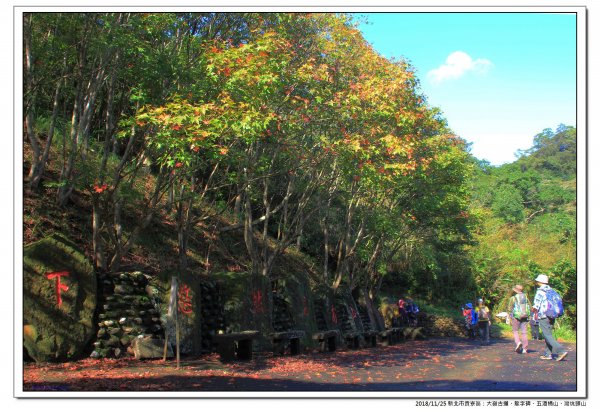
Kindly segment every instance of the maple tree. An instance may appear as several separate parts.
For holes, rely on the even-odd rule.
[[[341,14],[319,13],[101,13],[36,15],[26,20],[27,99],[25,123],[41,120],[33,114],[44,112],[53,124],[63,124],[61,146],[52,152],[51,132],[43,150],[35,125],[26,127],[32,151],[31,187],[37,186],[53,153],[63,162],[60,179],[56,182],[59,203],[66,205],[73,190],[89,192],[92,203],[92,238],[96,267],[115,271],[153,218],[168,218],[177,222],[179,270],[186,271],[188,239],[193,226],[228,208],[237,221],[220,231],[242,229],[253,273],[269,279],[277,258],[293,245],[315,256],[323,266],[320,281],[335,290],[340,286],[361,286],[373,301],[389,265],[415,257],[416,244],[439,242],[460,244],[464,239],[466,200],[465,177],[470,171],[465,144],[448,129],[439,111],[427,105],[412,68],[405,60],[389,60],[378,54],[363,38],[351,17]],[[129,226],[122,214],[131,212],[138,216]],[[70,122],[59,112],[69,112]],[[52,32],[51,47],[45,46]],[[39,61],[54,61],[48,67]],[[150,184],[142,181],[151,174]]]

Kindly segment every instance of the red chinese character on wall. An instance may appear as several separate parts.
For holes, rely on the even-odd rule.
[[[306,296],[304,296],[303,301],[303,314],[305,317],[308,316],[309,312],[307,300]]]
[[[332,304],[331,311],[331,318],[332,322],[337,324],[338,320],[337,319],[337,314],[336,314],[334,306]]]
[[[261,290],[258,290],[252,293],[252,301],[255,314],[256,313],[262,313],[264,312],[263,301],[263,296]]]
[[[61,290],[66,292],[69,288],[68,286],[62,283],[60,278],[63,276],[69,276],[69,272],[65,271],[60,272],[52,272],[44,274],[48,280],[56,279],[56,285],[55,289],[57,301],[57,305],[60,307],[62,304]]]
[[[186,284],[182,284],[178,291],[178,308],[181,313],[186,314],[190,314],[193,312],[192,305],[192,300],[191,289]]]

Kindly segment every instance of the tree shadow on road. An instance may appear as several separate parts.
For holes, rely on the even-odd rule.
[[[24,391],[36,392],[55,391],[80,391],[104,393],[111,392],[196,392],[200,395],[204,392],[271,392],[275,393],[286,392],[354,392],[358,391],[381,392],[494,392],[545,392],[576,391],[576,386],[555,383],[523,382],[512,382],[489,380],[476,380],[472,381],[456,380],[426,380],[415,382],[340,383],[292,380],[279,378],[263,379],[249,377],[203,376],[190,377],[186,376],[169,375],[162,377],[155,377],[146,379],[132,378],[90,378],[78,380],[74,383],[29,383],[24,386]]]

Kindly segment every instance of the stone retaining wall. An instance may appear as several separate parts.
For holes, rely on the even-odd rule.
[[[111,357],[118,358],[124,356],[129,348],[129,354],[133,354],[131,350],[131,344],[134,338],[148,336],[157,339],[162,339],[164,335],[160,312],[147,276],[140,272],[106,274],[101,276],[99,298],[100,308],[97,337],[91,357],[95,358],[104,357]]]
[[[226,325],[224,310],[224,301],[221,286],[216,283],[210,282],[200,284],[201,294],[201,314],[202,320],[201,324],[202,352],[212,352],[214,348],[212,340],[214,335],[221,331],[225,331]]]

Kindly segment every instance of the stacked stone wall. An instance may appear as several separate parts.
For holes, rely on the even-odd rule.
[[[214,348],[212,337],[220,331],[225,331],[226,325],[224,311],[224,300],[221,288],[217,283],[209,282],[200,284],[201,294],[201,313],[202,321],[201,325],[202,347],[202,352],[212,352]]]
[[[120,358],[128,353],[132,355],[131,345],[135,337],[145,337],[149,336],[156,339],[162,339],[164,335],[164,329],[161,320],[161,315],[154,296],[155,293],[149,283],[149,278],[141,272],[133,272],[129,273],[122,272],[111,274],[105,274],[100,277],[99,296],[100,308],[97,337],[92,354],[93,358],[106,357]]]

